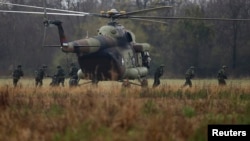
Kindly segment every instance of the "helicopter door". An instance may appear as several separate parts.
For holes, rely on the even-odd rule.
[[[123,63],[125,67],[126,68],[130,68],[135,67],[136,64],[134,54],[132,50],[130,49],[125,49],[122,51],[123,53],[122,52],[123,56]]]

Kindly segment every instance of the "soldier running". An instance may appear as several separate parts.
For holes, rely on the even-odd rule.
[[[39,69],[35,71],[35,83],[36,87],[39,85],[40,88],[43,84],[43,79],[46,75],[46,71],[45,73],[47,66],[43,65],[43,66],[39,68]]]
[[[163,74],[163,69],[164,65],[162,64],[163,65],[159,65],[161,66],[157,68],[154,74],[154,80],[153,87],[158,87],[156,86],[160,85],[160,78]]]
[[[195,74],[194,70],[194,66],[192,66],[186,71],[185,76],[185,78],[186,80],[183,86],[181,87],[184,87],[188,85],[190,86],[188,87],[192,87],[192,84],[191,79],[194,78]]]
[[[65,76],[65,72],[61,66],[59,66],[61,65],[57,66],[57,73],[55,74],[58,84],[59,86],[61,82],[62,87],[63,85],[64,87]]]
[[[15,70],[14,70],[12,74],[13,78],[13,83],[14,87],[16,87],[18,82],[20,78],[24,76],[24,74],[22,70],[22,66],[20,65],[19,64]]]
[[[71,66],[69,74],[70,77],[69,82],[69,86],[77,86],[78,84],[78,74],[77,76],[78,69],[76,65],[74,64],[76,63],[71,63]]]
[[[225,79],[227,79],[227,75],[226,70],[227,66],[223,65],[221,69],[218,71],[217,76],[219,86],[223,86],[227,84],[226,83]]]

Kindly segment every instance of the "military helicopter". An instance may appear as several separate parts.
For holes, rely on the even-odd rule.
[[[99,28],[98,31],[97,36],[78,40],[74,41],[68,42],[63,30],[62,22],[58,20],[45,20],[44,23],[45,28],[49,27],[52,25],[57,26],[60,39],[60,45],[46,45],[46,47],[60,47],[63,52],[68,53],[75,53],[78,59],[78,62],[81,69],[78,72],[78,77],[82,79],[90,79],[92,83],[96,84],[100,81],[105,81],[109,80],[116,81],[121,81],[125,86],[131,84],[142,86],[148,86],[147,77],[149,70],[149,57],[150,45],[147,43],[139,43],[135,41],[135,37],[134,33],[128,30],[122,25],[118,23],[118,19],[130,18],[130,15],[133,15],[139,13],[157,10],[166,8],[170,8],[170,6],[166,6],[136,11],[127,13],[123,11],[118,12],[116,9],[112,9],[106,12],[101,10],[100,14],[73,11],[48,8],[17,4],[0,2],[0,3],[9,5],[26,7],[44,9],[44,12],[16,11],[8,11],[0,10],[0,12],[17,13],[30,14],[59,15],[82,16],[92,16],[111,19],[106,25]],[[135,79],[139,80],[139,84],[123,80],[133,80]],[[65,13],[50,13],[46,11],[49,10],[59,11]],[[160,22],[159,20],[154,22]],[[144,20],[140,19],[136,18],[139,20]]]
[[[57,26],[60,40],[60,45],[47,45],[51,47],[60,47],[63,52],[68,53],[75,53],[77,57],[80,68],[81,68],[78,72],[79,79],[89,79],[93,84],[97,84],[100,81],[122,81],[124,86],[126,86],[131,84],[138,85],[143,87],[148,85],[147,77],[149,72],[149,55],[150,47],[149,43],[140,43],[136,42],[134,33],[125,28],[124,26],[118,23],[118,19],[131,19],[162,23],[167,23],[162,21],[156,21],[160,19],[179,19],[202,20],[240,20],[238,19],[205,18],[183,17],[170,17],[148,16],[133,16],[137,14],[168,8],[173,8],[170,6],[165,6],[129,12],[122,11],[118,12],[115,8],[108,11],[101,11],[100,14],[74,11],[57,9],[42,7],[0,2],[0,3],[10,5],[31,8],[44,9],[44,12],[16,11],[0,10],[0,12],[16,13],[31,14],[56,15],[79,16],[91,16],[109,19],[111,20],[105,25],[99,28],[96,36],[73,41],[68,41],[64,33],[62,22],[58,20],[52,20],[44,19],[44,25],[46,29],[52,25]],[[139,84],[127,81],[135,79],[139,80]],[[47,10],[56,11],[61,13],[57,13],[47,12]]]

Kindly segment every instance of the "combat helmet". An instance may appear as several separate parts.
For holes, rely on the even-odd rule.
[[[47,65],[43,64],[42,67],[43,68],[47,68]]]
[[[223,65],[222,68],[229,68],[225,65]]]

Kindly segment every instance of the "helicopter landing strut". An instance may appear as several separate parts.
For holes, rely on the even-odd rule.
[[[129,87],[132,85],[130,84],[137,86],[141,86],[143,88],[148,87],[148,80],[145,78],[141,79],[143,80],[139,79],[138,79],[140,83],[140,84],[128,81],[130,80],[128,79],[127,79],[123,81],[122,82],[122,86],[125,87]]]

